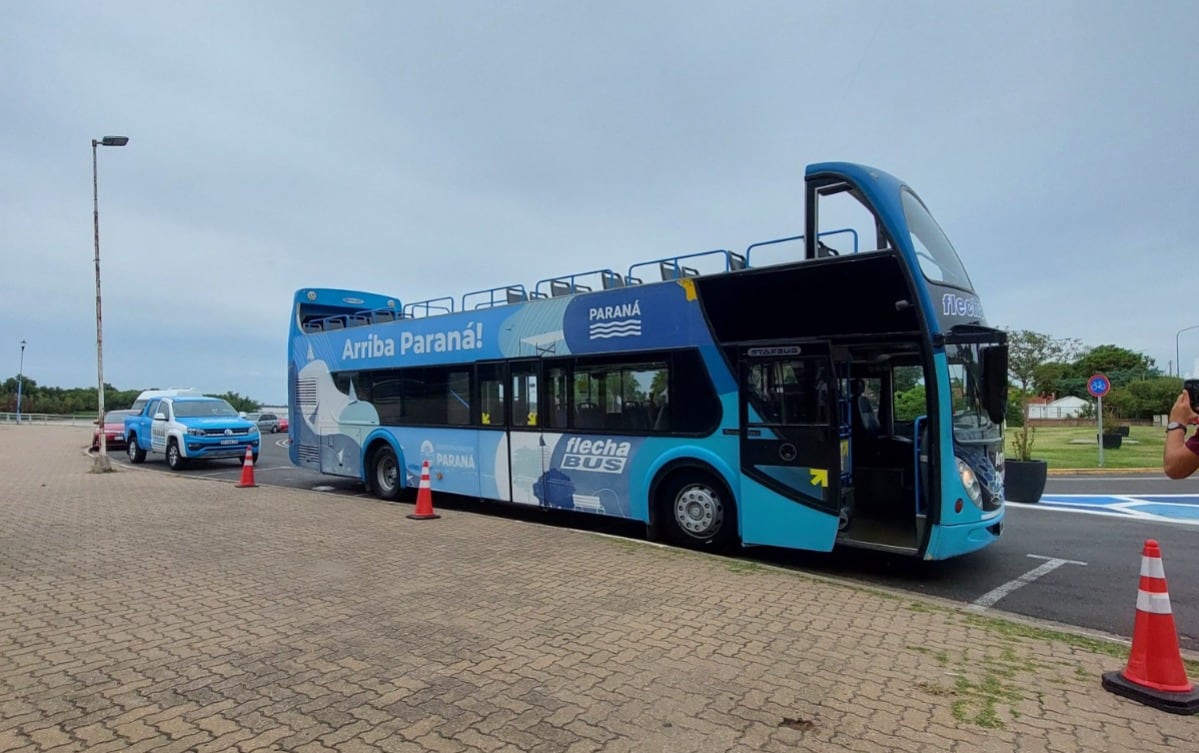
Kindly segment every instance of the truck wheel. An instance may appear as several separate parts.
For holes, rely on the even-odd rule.
[[[394,450],[388,445],[384,444],[373,453],[370,466],[371,472],[371,486],[376,496],[383,500],[392,501],[398,499],[400,487],[400,469]]]
[[[177,440],[173,438],[168,442],[166,450],[166,462],[169,468],[173,471],[181,470],[184,466],[186,461],[182,455]]]
[[[722,484],[714,480],[709,474],[700,472],[688,472],[675,475],[667,480],[659,496],[659,512],[666,525],[669,538],[676,545],[698,549],[725,549],[734,541],[736,534],[736,513],[734,503]]]
[[[144,462],[146,458],[146,452],[140,448],[136,435],[130,435],[127,441],[127,455],[131,463],[136,464],[140,464]]]

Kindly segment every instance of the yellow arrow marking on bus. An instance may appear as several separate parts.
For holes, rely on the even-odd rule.
[[[814,468],[810,470],[810,483],[823,487],[828,487],[828,469],[818,469]]]
[[[686,301],[695,301],[697,298],[694,282],[692,279],[687,278],[678,280],[679,284],[684,287]]]

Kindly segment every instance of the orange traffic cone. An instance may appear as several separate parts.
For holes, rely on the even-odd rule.
[[[256,487],[254,476],[254,461],[251,448],[247,445],[243,461],[241,478],[236,486],[237,488]]]
[[[416,503],[414,512],[407,515],[406,517],[419,520],[441,518],[433,510],[430,479],[429,460],[424,460],[422,466],[422,470]]]
[[[1187,715],[1199,712],[1199,692],[1188,680],[1181,656],[1158,542],[1151,539],[1144,544],[1132,645],[1126,668],[1121,672],[1104,673],[1101,684],[1109,691],[1171,713]]]

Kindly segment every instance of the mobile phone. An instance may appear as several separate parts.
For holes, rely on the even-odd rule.
[[[1190,401],[1191,409],[1199,414],[1199,379],[1190,379],[1184,381],[1184,388],[1188,394]]]

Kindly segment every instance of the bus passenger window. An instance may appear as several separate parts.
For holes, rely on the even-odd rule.
[[[471,424],[470,397],[470,371],[452,371],[447,374],[446,423],[450,425],[467,425]]]

